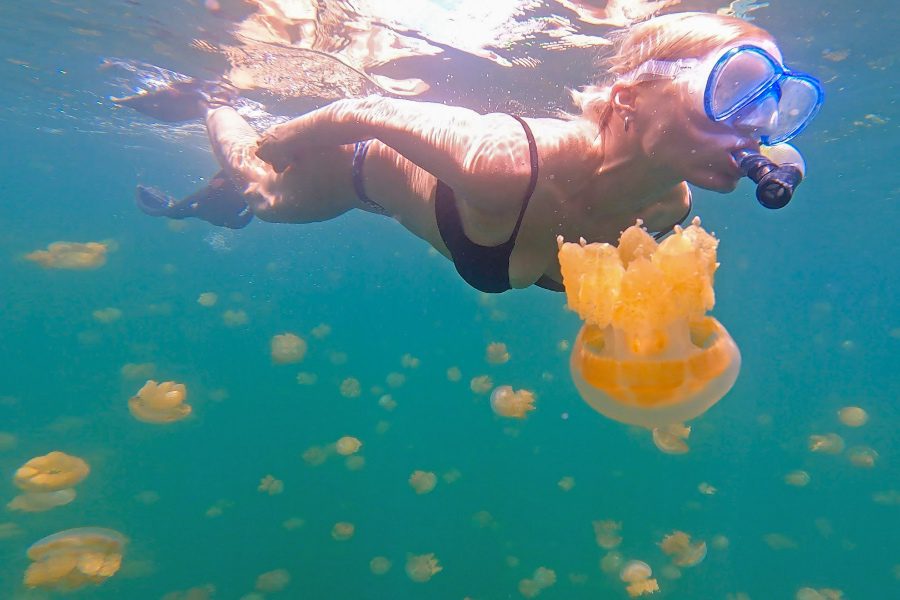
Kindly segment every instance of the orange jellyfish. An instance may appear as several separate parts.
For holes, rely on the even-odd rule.
[[[276,364],[291,364],[301,362],[307,351],[307,342],[295,334],[291,333],[274,335],[270,342],[270,350],[272,361]]]
[[[407,575],[413,582],[423,583],[429,581],[432,576],[443,570],[433,552],[428,554],[418,555],[409,554],[407,557],[406,570]]]
[[[276,593],[284,590],[291,581],[291,574],[285,569],[282,568],[260,574],[257,578],[255,588],[258,592],[272,593]]]
[[[707,552],[707,544],[703,541],[692,543],[690,536],[686,533],[681,531],[674,531],[663,538],[659,545],[663,552],[672,558],[672,563],[677,566],[682,567],[691,567],[697,565],[705,559]]]
[[[86,527],[62,531],[39,540],[27,550],[27,556],[32,562],[24,574],[24,584],[30,588],[41,587],[64,591],[73,590],[88,584],[100,584],[118,571],[121,565],[123,548],[126,542],[125,537],[113,530],[94,527]]]
[[[377,556],[372,558],[369,564],[371,572],[376,575],[384,575],[389,571],[392,565],[391,561],[387,557],[381,556]]]
[[[615,549],[621,544],[622,538],[620,534],[622,527],[621,522],[610,520],[604,520],[602,521],[593,521],[593,525],[596,542],[600,547],[609,550]]]
[[[27,492],[51,492],[70,488],[85,479],[90,471],[88,464],[81,459],[56,450],[45,455],[32,458],[16,471],[13,482],[18,487]]]
[[[106,261],[107,244],[96,242],[81,243],[60,241],[49,244],[46,250],[39,250],[27,254],[25,258],[36,263],[45,268],[54,269],[83,270],[95,269],[104,265]]]
[[[503,364],[509,362],[510,356],[506,344],[501,342],[491,342],[486,349],[486,359],[489,364]]]
[[[128,403],[130,411],[135,418],[146,423],[163,424],[180,420],[188,416],[192,412],[192,407],[185,403],[187,393],[185,385],[171,381],[159,383],[153,380],[148,380],[135,396],[130,399]]]
[[[336,522],[331,531],[332,538],[338,541],[346,541],[353,537],[355,530],[354,524],[349,522]]]
[[[76,497],[76,493],[74,489],[70,488],[47,492],[30,492],[16,496],[6,505],[8,510],[14,511],[31,512],[45,512],[57,507],[71,503]]]
[[[651,578],[652,572],[651,568],[644,562],[637,560],[632,560],[625,564],[620,573],[621,581],[630,584],[625,588],[630,597],[636,597],[660,591],[656,579]]]
[[[533,392],[524,389],[516,391],[509,385],[504,385],[496,387],[490,396],[490,403],[493,410],[497,415],[511,418],[524,419],[529,411],[535,410]]]
[[[362,442],[358,439],[352,436],[342,436],[336,443],[336,450],[338,454],[345,456],[351,455],[357,452],[362,446]]]
[[[430,492],[435,488],[437,481],[437,476],[432,472],[428,472],[420,470],[415,470],[408,480],[410,485],[415,491],[418,494],[425,494]]]
[[[676,226],[674,234],[659,244],[638,224],[623,231],[617,248],[607,244],[565,243],[558,237],[560,263],[569,307],[586,322],[579,333],[571,353],[571,371],[575,385],[586,402],[597,411],[614,420],[653,429],[684,422],[703,414],[730,390],[740,369],[740,352],[731,337],[718,321],[704,314],[714,306],[713,275],[717,267],[716,254],[717,240],[701,228],[698,217],[686,229]]]

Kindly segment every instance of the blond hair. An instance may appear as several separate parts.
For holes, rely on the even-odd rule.
[[[619,77],[633,70],[648,60],[673,60],[687,58],[698,58],[738,39],[753,38],[775,42],[767,31],[739,18],[715,14],[695,12],[684,12],[660,16],[632,26],[614,35],[613,54],[604,60],[607,65],[607,82],[586,86],[579,90],[571,91],[573,101],[581,112],[580,116],[598,122],[602,127],[606,127],[611,111],[609,95],[612,86]]]

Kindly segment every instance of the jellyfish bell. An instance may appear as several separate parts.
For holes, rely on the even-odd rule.
[[[408,577],[413,581],[419,583],[424,583],[430,580],[432,576],[443,570],[433,552],[421,555],[408,555],[405,569]]]
[[[676,226],[674,234],[659,244],[637,224],[623,231],[618,248],[607,244],[565,243],[559,237],[559,258],[569,306],[585,321],[572,349],[570,364],[573,380],[583,399],[595,410],[616,421],[653,429],[688,421],[703,414],[730,390],[740,370],[740,352],[729,334],[717,320],[704,314],[714,306],[713,278],[718,240],[701,228],[697,217],[687,229]]]
[[[127,540],[123,535],[113,530],[95,527],[86,527],[62,531],[44,538],[33,544],[27,551],[28,558],[32,561],[25,573],[24,584],[31,588],[39,587],[63,590],[71,590],[90,584],[100,584],[118,571],[121,565],[123,550]]]
[[[19,488],[27,492],[51,492],[69,488],[81,482],[91,472],[88,464],[79,458],[56,450],[45,455],[32,458],[16,471],[13,482]]]
[[[639,560],[630,560],[622,568],[620,572],[620,578],[623,582],[632,583],[648,579],[652,574],[652,570],[648,564]]]
[[[153,380],[148,380],[135,396],[128,400],[129,410],[134,417],[143,422],[155,424],[165,424],[186,418],[192,411],[192,407],[185,402],[187,395],[186,385],[169,381],[158,383]]]
[[[659,545],[663,552],[672,558],[672,563],[679,567],[691,567],[695,566],[704,560],[707,554],[707,544],[703,541],[693,542],[687,533],[680,531],[674,531],[663,538]]]

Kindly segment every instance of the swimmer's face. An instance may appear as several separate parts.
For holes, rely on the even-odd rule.
[[[730,48],[748,44],[758,45],[780,59],[780,52],[773,42],[756,39],[740,39],[698,57],[703,61],[690,74],[671,80],[654,80],[639,84],[635,110],[636,132],[640,132],[643,151],[662,168],[695,186],[723,193],[733,191],[743,176],[731,154],[741,149],[758,150],[759,146],[752,123],[737,123],[733,121],[714,122],[704,112],[703,101],[707,78],[717,58]]]

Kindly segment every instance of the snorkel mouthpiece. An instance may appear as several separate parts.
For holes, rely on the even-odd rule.
[[[787,205],[791,199],[797,186],[801,183],[805,170],[804,162],[799,152],[788,144],[778,144],[771,147],[766,147],[761,154],[745,150],[738,151],[734,156],[739,167],[745,175],[757,184],[756,197],[761,205],[770,209],[780,209]],[[773,162],[772,158],[785,161],[781,164]]]

